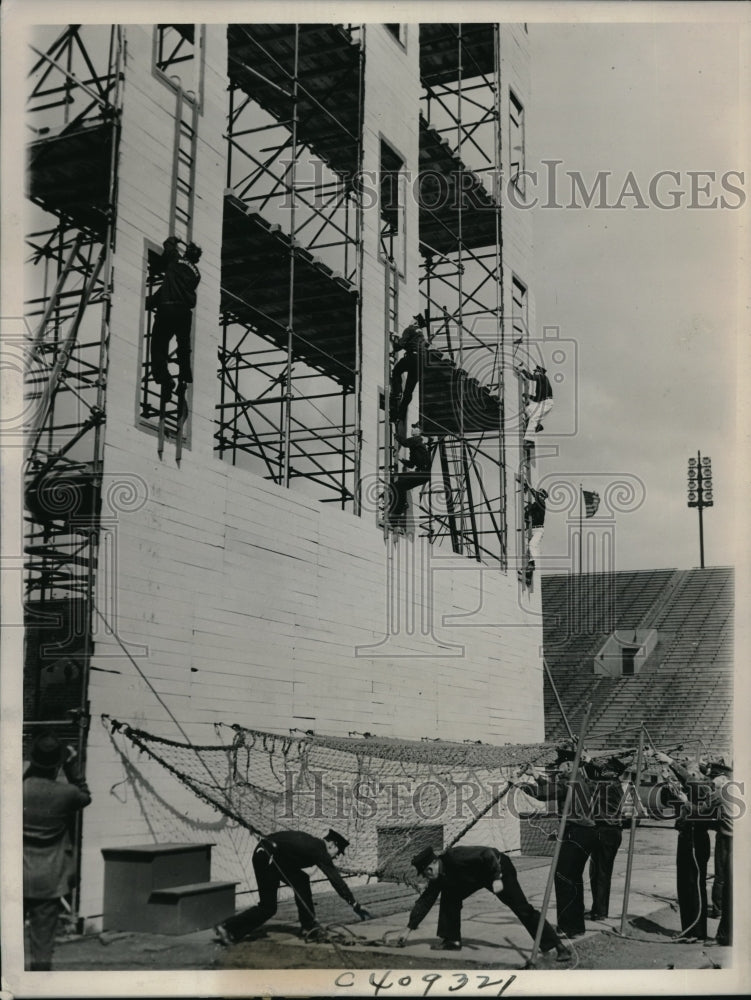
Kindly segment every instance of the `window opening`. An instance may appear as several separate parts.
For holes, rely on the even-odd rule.
[[[509,112],[510,129],[509,160],[510,179],[523,195],[525,189],[525,122],[524,107],[513,91],[510,91]]]
[[[405,238],[406,218],[406,176],[404,172],[404,161],[389,144],[382,139],[380,146],[380,214],[381,218],[380,253],[383,258],[394,263],[398,269],[400,274],[404,276],[406,264],[406,242]]]

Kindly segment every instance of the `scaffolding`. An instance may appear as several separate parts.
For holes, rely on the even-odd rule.
[[[103,445],[116,195],[116,166],[120,124],[123,41],[120,27],[68,25],[63,29],[37,29],[29,78],[28,117],[31,129],[27,166],[31,220],[27,237],[26,316],[29,334],[26,394],[29,414],[25,454],[25,605],[24,742],[26,746],[39,725],[53,730],[65,741],[74,744],[84,766],[88,717],[88,680],[92,647],[92,621],[101,530]]]
[[[420,29],[420,65],[423,104],[419,124],[421,299],[431,336],[422,382],[421,419],[424,431],[438,440],[434,450],[439,466],[421,497],[421,531],[434,542],[449,538],[453,552],[506,568],[508,563],[503,384],[504,331],[501,207],[496,184],[500,168],[500,41],[498,24],[421,24]]]
[[[30,73],[29,117],[33,135],[28,154],[28,194],[40,222],[27,237],[29,273],[26,316],[32,335],[26,389],[32,412],[26,451],[26,597],[30,610],[61,599],[89,609],[93,592],[98,546],[107,357],[116,194],[116,161],[119,130],[122,39],[118,27],[97,28],[69,25],[43,48],[32,47],[36,58]],[[71,617],[81,623],[89,616],[86,609]]]
[[[358,512],[360,475],[361,209],[355,186],[362,158],[362,100],[364,52],[355,26],[314,24],[232,24],[228,30],[229,99],[227,137],[227,184],[224,202],[221,295],[222,343],[219,352],[220,396],[215,447],[221,458],[285,486],[292,485],[313,497]]]

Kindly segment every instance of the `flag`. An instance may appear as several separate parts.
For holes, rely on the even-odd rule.
[[[594,516],[598,509],[600,501],[600,497],[597,492],[583,491],[583,495],[585,510],[585,517],[590,518]]]

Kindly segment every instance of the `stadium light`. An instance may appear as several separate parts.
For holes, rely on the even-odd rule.
[[[703,509],[713,506],[713,486],[712,479],[711,458],[697,453],[697,458],[688,458],[687,487],[687,507],[698,509],[699,523],[700,565],[704,569]]]

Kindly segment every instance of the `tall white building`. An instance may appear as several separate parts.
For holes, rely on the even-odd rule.
[[[27,650],[24,693],[26,738],[45,723],[79,743],[94,801],[82,818],[79,913],[94,921],[102,912],[103,848],[163,840],[232,838],[220,821],[174,778],[119,746],[104,715],[171,740],[216,743],[215,723],[234,724],[283,735],[295,729],[325,734],[523,743],[543,739],[540,591],[517,580],[523,554],[520,400],[512,352],[534,327],[530,214],[509,206],[523,197],[525,119],[530,107],[529,45],[522,24],[130,25],[37,29],[30,98],[28,323],[38,346],[29,389],[41,401],[30,448],[27,482]],[[178,443],[176,397],[163,414],[161,457],[159,391],[149,372],[150,295],[158,286],[161,243],[171,233],[202,246],[187,419]],[[408,532],[396,535],[384,521],[384,499],[403,458],[389,416],[392,340],[420,312],[431,340],[409,414],[431,438],[432,481],[413,493]]]

